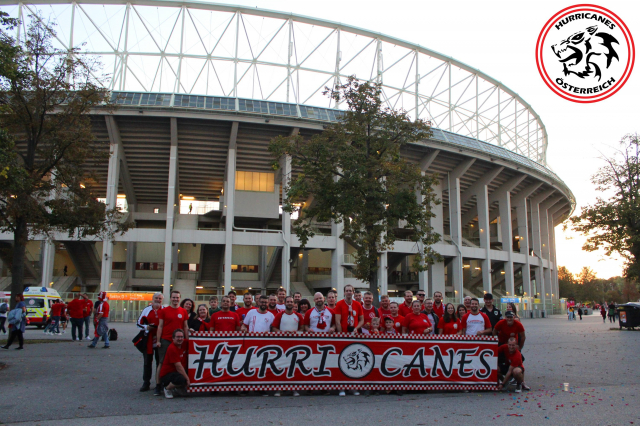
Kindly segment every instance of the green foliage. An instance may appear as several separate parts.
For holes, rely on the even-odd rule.
[[[558,278],[560,297],[574,300],[580,303],[601,303],[605,302],[624,303],[631,301],[638,301],[640,295],[637,282],[633,280],[626,279],[622,277],[612,277],[608,279],[599,279],[591,268],[587,267],[583,267],[579,274],[574,275],[565,267],[561,265],[558,269]]]
[[[0,52],[5,53],[0,60],[0,231],[14,233],[14,261],[12,267],[13,291],[22,291],[24,247],[30,234],[50,234],[54,232],[67,232],[70,236],[83,237],[96,234],[109,238],[116,232],[123,232],[131,225],[122,223],[122,213],[106,209],[93,192],[92,184],[96,179],[89,164],[108,159],[108,145],[101,149],[93,134],[89,112],[96,107],[109,107],[109,94],[102,84],[103,77],[99,77],[99,64],[87,60],[77,51],[68,52],[55,48],[52,43],[55,36],[54,25],[43,21],[41,17],[31,16],[23,45],[19,45],[7,32],[15,22],[6,20],[5,15],[0,33]]]
[[[345,102],[348,108],[340,122],[329,125],[321,134],[306,138],[302,136],[280,137],[273,139],[268,149],[277,160],[286,155],[291,156],[293,176],[285,191],[287,196],[283,208],[286,213],[300,212],[299,218],[293,222],[294,231],[304,246],[314,234],[312,223],[332,221],[345,224],[340,236],[356,248],[356,261],[355,277],[370,284],[376,295],[375,282],[379,252],[390,249],[399,236],[416,243],[415,270],[423,271],[439,257],[430,247],[440,238],[429,225],[429,219],[433,217],[430,206],[439,202],[431,188],[438,177],[423,174],[417,165],[410,163],[401,157],[402,146],[428,138],[431,134],[428,124],[421,120],[412,121],[405,112],[384,107],[379,86],[368,82],[362,83],[353,78],[333,92],[326,91],[336,102]]]
[[[615,253],[623,257],[626,262],[624,274],[626,278],[633,280],[640,279],[640,141],[637,135],[627,135],[620,142],[621,147],[615,156],[610,158],[605,157],[605,166],[599,169],[597,173],[592,176],[592,181],[600,193],[604,193],[603,197],[598,197],[593,205],[588,205],[583,208],[580,214],[571,218],[572,229],[588,237],[582,249],[592,252],[603,248],[607,257]]]

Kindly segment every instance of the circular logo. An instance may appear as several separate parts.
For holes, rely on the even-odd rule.
[[[180,314],[176,315],[179,317],[177,318],[182,318],[182,315]]]
[[[632,72],[635,59],[635,48],[632,36],[622,19],[608,9],[596,5],[583,4],[572,6],[561,10],[548,20],[539,35],[536,47],[536,61],[539,72],[546,84],[554,93],[567,100],[579,103],[588,103],[601,101],[613,95],[623,87]]]
[[[340,353],[339,360],[339,367],[342,373],[349,378],[358,379],[365,377],[371,372],[374,367],[375,360],[373,352],[365,344],[355,343],[348,346]]]

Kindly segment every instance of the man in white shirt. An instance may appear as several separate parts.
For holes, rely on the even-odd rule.
[[[324,297],[322,293],[318,292],[314,296],[314,301],[315,307],[306,312],[304,320],[304,330],[308,332],[323,333],[334,333],[336,328],[333,318],[333,314],[330,308],[324,304]]]
[[[294,300],[292,296],[285,297],[285,310],[277,314],[271,326],[271,332],[278,332],[295,333],[303,330],[303,316],[293,310],[294,304]]]
[[[266,295],[261,295],[258,302],[258,309],[250,310],[246,315],[241,328],[241,331],[246,331],[258,333],[269,332],[272,324],[275,318],[273,314],[267,310],[267,303],[268,299]]]
[[[479,300],[476,298],[471,298],[470,303],[471,310],[462,317],[462,328],[463,334],[472,336],[479,335],[490,335],[492,332],[491,324],[488,316],[479,310]]]

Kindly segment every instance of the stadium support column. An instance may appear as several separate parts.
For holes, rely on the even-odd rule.
[[[547,304],[547,299],[551,299],[553,292],[553,285],[551,277],[552,271],[552,267],[550,253],[550,233],[554,229],[549,227],[549,210],[564,197],[560,195],[556,195],[542,202],[539,207],[541,239],[542,245],[541,249],[542,257],[547,262],[547,266],[543,269],[545,288],[542,295],[543,297],[543,307],[546,316]]]
[[[499,204],[500,223],[502,240],[502,250],[507,252],[507,260],[505,263],[505,286],[507,293],[507,295],[513,297],[515,292],[514,285],[514,272],[512,254],[513,247],[511,210],[511,196],[509,191],[505,191],[497,195]]]
[[[490,243],[489,213],[488,194],[488,185],[481,185],[476,192],[479,234],[480,242],[480,246],[484,251],[484,259],[482,259],[482,271],[483,289],[485,293],[492,293],[491,270]]]
[[[47,239],[42,242],[41,259],[42,270],[41,283],[41,287],[49,287],[53,280],[54,257],[55,255],[55,246],[53,242]]]
[[[173,246],[173,234],[174,222],[176,211],[177,198],[178,154],[177,118],[173,117],[170,120],[170,128],[171,142],[167,198],[166,217],[164,261],[163,292],[165,303],[170,300],[171,287],[174,281],[176,271],[172,269],[174,254],[176,251]]]
[[[230,291],[232,282],[232,270],[231,272],[232,263],[233,233],[234,215],[235,193],[236,161],[236,145],[239,122],[233,122],[230,135],[229,145],[226,169],[226,186],[224,196],[225,228],[224,274],[224,286],[223,291],[225,295]]]
[[[527,198],[543,184],[540,182],[527,187],[518,193],[512,200],[516,210],[517,226],[517,237],[519,240],[519,250],[521,254],[525,255],[526,262],[522,267],[523,288],[524,296],[532,297],[529,249],[530,248],[527,203]],[[527,303],[528,310],[531,310],[531,303]]]
[[[429,268],[428,273],[429,288],[430,292],[428,294],[433,297],[433,292],[440,291],[444,297],[445,293],[445,264],[443,259],[443,261],[435,263]],[[437,205],[432,203],[431,206],[431,210],[435,216],[431,218],[429,222],[434,232],[439,234],[442,238],[444,234],[443,217],[443,204],[441,203]],[[442,200],[443,182],[441,179],[433,188],[435,195],[438,200]],[[427,290],[427,285],[423,287],[421,282],[421,289]],[[421,273],[421,280],[423,276]]]
[[[291,224],[291,215],[283,211],[282,216],[282,235],[284,240],[284,244],[281,257],[282,261],[282,286],[285,290],[288,296],[290,292],[290,260]],[[282,202],[284,206],[287,199],[286,190],[291,177],[291,156],[285,155],[280,160],[280,165],[282,176],[282,181],[281,185],[282,191]]]
[[[448,183],[450,230],[452,242],[456,248],[457,254],[454,258],[452,264],[453,274],[453,283],[454,291],[457,291],[458,300],[461,304],[464,298],[463,277],[462,233],[461,218],[460,179],[476,160],[474,159],[468,159],[461,162],[448,176]]]
[[[335,288],[338,294],[338,300],[342,300],[344,296],[344,272],[342,264],[343,262],[345,250],[345,245],[344,240],[340,238],[344,226],[343,223],[338,223],[332,222],[331,226],[332,228],[331,233],[336,242],[336,248],[332,251],[331,264],[331,279],[332,287]]]
[[[106,199],[106,209],[114,209],[116,205],[120,171],[121,157],[123,148],[119,140],[120,136],[113,116],[107,116],[106,122],[110,143],[110,155],[108,169]],[[111,282],[113,249],[113,240],[103,240],[100,289],[102,291],[107,291]]]
[[[542,250],[541,224],[540,211],[540,203],[554,193],[555,189],[550,189],[532,198],[530,202],[532,236],[533,256],[538,258],[538,266],[534,266],[534,274],[536,285],[535,293],[531,295],[535,298],[541,293],[544,301],[544,283],[543,270],[544,266],[543,262],[541,248]]]
[[[387,251],[379,253],[379,263],[378,286],[379,292],[377,296],[384,295],[388,294],[388,260]],[[376,297],[374,293],[374,302]]]

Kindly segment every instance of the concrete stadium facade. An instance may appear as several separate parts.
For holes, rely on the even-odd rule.
[[[467,65],[433,51],[377,33],[317,19],[270,11],[196,2],[70,2],[54,0],[30,3],[2,2],[2,9],[19,18],[36,10],[49,11],[67,31],[57,39],[63,49],[81,45],[85,54],[100,56],[113,71],[108,87],[119,108],[114,112],[92,111],[98,149],[110,149],[110,161],[94,166],[100,181],[93,183],[95,192],[110,207],[121,206],[136,227],[113,241],[77,240],[64,235],[30,242],[30,281],[56,287],[59,291],[84,290],[138,291],[180,289],[184,296],[225,293],[231,289],[263,293],[280,287],[306,295],[335,288],[341,296],[344,284],[367,287],[351,275],[354,248],[339,238],[340,224],[314,223],[318,233],[303,249],[291,229],[291,216],[280,214],[284,187],[293,172],[289,158],[280,159],[281,168],[275,173],[266,147],[274,136],[297,134],[310,137],[340,118],[340,104],[320,108],[322,87],[340,83],[349,75],[381,83],[387,106],[406,109],[410,115],[431,120],[434,137],[406,147],[401,154],[427,173],[437,173],[441,179],[434,189],[443,203],[433,207],[436,215],[431,224],[444,239],[433,247],[445,259],[425,272],[411,271],[411,257],[418,249],[412,241],[397,241],[392,250],[380,253],[379,292],[400,296],[405,289],[443,292],[451,301],[490,292],[503,297],[522,297],[543,310],[557,301],[558,288],[554,228],[571,214],[576,203],[568,187],[546,165],[547,133],[538,115],[522,98],[496,80]],[[205,49],[203,53],[187,52],[190,19]],[[208,13],[218,25],[206,42],[196,21]],[[273,23],[255,42],[247,29],[256,18]],[[305,36],[313,42],[305,53],[297,51],[303,29],[322,28],[324,33]],[[279,37],[284,40],[279,62],[261,57]],[[133,50],[134,17],[148,33]],[[146,15],[152,7],[167,15],[154,29]],[[106,28],[115,27],[99,14],[118,21],[120,35],[108,37]],[[228,38],[231,53],[224,57],[215,50]],[[194,60],[202,61],[200,73],[186,73]],[[91,38],[102,37],[109,48],[92,46]],[[163,31],[171,33],[162,45],[153,37]],[[174,33],[181,37],[173,52],[169,47]],[[250,54],[239,48],[244,31]],[[5,251],[12,235],[0,235]],[[80,30],[79,21],[94,25],[92,30]],[[347,65],[356,62],[364,64],[360,73]],[[354,35],[362,44],[345,46]],[[0,290],[11,282],[4,272]],[[145,64],[149,57],[158,58],[154,65]],[[324,49],[324,60],[312,58]],[[130,65],[138,61],[145,73]],[[172,78],[160,77],[170,68]],[[206,89],[201,80],[206,69]],[[24,37],[24,25],[16,35]]]

